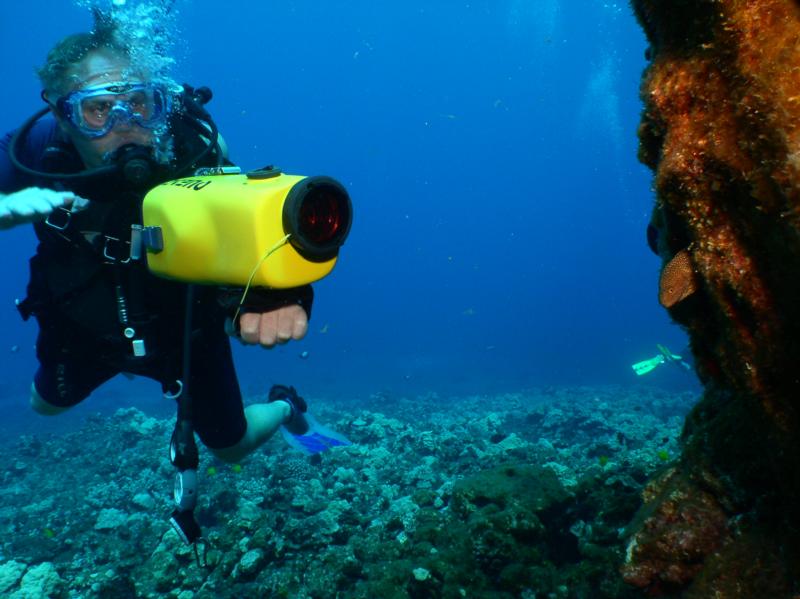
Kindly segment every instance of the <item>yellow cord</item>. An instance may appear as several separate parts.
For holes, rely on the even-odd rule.
[[[283,238],[276,243],[272,248],[270,248],[258,262],[252,270],[249,278],[234,316],[233,319],[233,323],[236,323],[244,303],[247,294],[251,286],[253,280],[257,272],[266,259],[281,247],[287,243],[291,235],[292,234],[286,234]]]

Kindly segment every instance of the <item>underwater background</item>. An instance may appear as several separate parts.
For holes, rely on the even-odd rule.
[[[346,184],[354,202],[355,222],[334,273],[319,284],[308,338],[272,351],[236,347],[242,390],[258,394],[275,382],[291,383],[308,393],[345,397],[361,392],[498,392],[545,384],[640,384],[629,365],[652,355],[658,342],[680,354],[687,339],[657,304],[658,259],[646,248],[645,231],[651,206],[650,173],[636,161],[639,81],[644,65],[645,40],[626,3],[503,0],[382,3],[367,2],[289,2],[177,0],[169,29],[176,34],[174,78],[214,90],[209,108],[229,145],[232,159],[246,169],[274,163],[290,173],[332,175]],[[0,49],[7,92],[0,97],[3,131],[12,130],[41,105],[34,69],[61,36],[91,28],[90,12],[70,1],[5,2],[0,19]],[[25,395],[35,366],[35,324],[20,321],[13,300],[24,296],[28,258],[36,246],[29,226],[0,235],[5,272],[0,288],[2,408],[22,423],[41,420],[26,410]],[[92,409],[121,397],[161,402],[157,386],[146,381],[113,382],[98,394]],[[650,375],[647,384],[687,386],[693,380],[662,368]]]
[[[692,372],[666,365],[638,378],[630,365],[658,354],[657,342],[683,354],[687,338],[657,303],[659,259],[648,250],[645,233],[652,206],[651,173],[636,160],[645,38],[624,1],[495,0],[385,3],[176,0],[164,22],[148,24],[173,39],[174,79],[214,90],[209,108],[237,163],[246,170],[274,163],[288,173],[330,175],[345,184],[353,200],[355,220],[334,272],[318,284],[307,338],[270,351],[233,344],[244,400],[259,401],[273,383],[292,384],[308,399],[315,415],[350,438],[354,445],[305,460],[276,438],[242,465],[226,467],[201,450],[202,494],[198,517],[217,547],[210,574],[193,566],[194,557],[168,529],[172,470],[165,454],[175,410],[152,381],[119,377],[59,418],[41,418],[28,408],[28,391],[35,366],[35,322],[22,323],[13,300],[23,297],[35,238],[29,226],[0,234],[5,275],[0,288],[0,458],[8,463],[0,488],[0,594],[66,597],[452,597],[635,597],[616,573],[624,552],[624,528],[636,512],[645,480],[676,456],[682,419],[701,389]],[[0,44],[6,93],[0,95],[0,129],[11,131],[42,106],[35,71],[57,39],[92,27],[88,6],[146,7],[144,0],[6,2],[0,13]]]

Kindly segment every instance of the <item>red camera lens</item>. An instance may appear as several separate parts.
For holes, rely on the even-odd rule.
[[[342,228],[342,224],[345,217],[346,208],[338,195],[327,189],[322,188],[309,192],[303,200],[300,209],[298,221],[300,234],[314,244],[323,245],[327,244],[336,238],[337,234]]]
[[[300,181],[290,190],[284,205],[284,229],[291,234],[290,242],[301,254],[310,260],[326,261],[336,256],[339,249],[348,235],[352,220],[352,206],[348,193],[340,183],[328,177],[309,177]]]

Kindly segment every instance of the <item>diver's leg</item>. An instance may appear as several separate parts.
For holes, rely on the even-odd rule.
[[[56,326],[41,326],[36,345],[36,353],[39,363],[31,388],[30,405],[37,414],[48,416],[57,415],[78,404],[92,393],[99,386],[117,374],[118,371],[105,364],[98,362],[96,358],[101,355],[102,349],[91,343],[75,341],[83,336],[71,334]]]
[[[219,448],[208,447],[215,456],[226,462],[233,463],[240,461],[259,447],[275,434],[283,423],[291,416],[291,409],[288,403],[281,401],[269,403],[251,404],[244,409],[246,424],[246,430],[244,436],[234,446]]]
[[[193,407],[193,426],[204,445],[218,458],[227,462],[238,462],[267,441],[291,415],[291,407],[284,401],[254,404],[244,407],[230,348],[230,339],[225,333],[222,326],[210,323],[202,329],[192,348],[191,375],[189,388]]]
[[[307,454],[313,454],[333,447],[351,444],[346,438],[322,426],[306,413],[307,405],[292,387],[276,385],[270,390],[268,401],[244,407],[230,349],[230,340],[221,326],[207,326],[192,348],[191,378],[189,387],[193,408],[193,426],[204,445],[218,458],[227,462],[238,462],[263,444],[285,424],[287,442],[293,447]]]
[[[67,410],[73,406],[56,406],[44,400],[38,392],[34,382],[31,386],[30,404],[32,409],[38,414],[48,416],[53,415],[57,415]]]
[[[340,434],[319,424],[307,411],[307,405],[304,399],[298,395],[294,388],[275,384],[270,391],[268,403],[250,405],[245,410],[247,428],[243,437],[236,445],[216,451],[216,455],[226,461],[237,461],[261,445],[275,433],[279,428],[283,428],[284,439],[293,448],[308,455],[316,454],[338,446],[346,446],[352,444],[347,438]]]

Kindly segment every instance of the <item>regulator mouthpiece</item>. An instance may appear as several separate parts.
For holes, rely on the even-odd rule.
[[[115,151],[112,156],[113,163],[118,164],[124,179],[137,188],[142,188],[147,186],[153,179],[155,168],[151,149],[137,144],[126,144]]]

